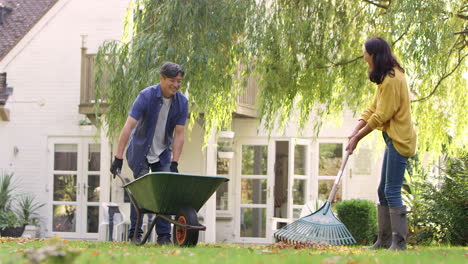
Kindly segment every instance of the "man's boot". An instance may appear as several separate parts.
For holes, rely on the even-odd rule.
[[[407,212],[406,210],[406,206],[399,207],[389,207],[391,221],[392,237],[392,243],[389,250],[405,250],[406,248],[407,221],[407,217],[406,216]]]
[[[378,213],[378,236],[377,240],[372,246],[368,247],[363,247],[363,249],[375,249],[384,248],[388,249],[391,245],[392,241],[392,231],[391,227],[389,207],[388,206],[378,205],[377,209]]]

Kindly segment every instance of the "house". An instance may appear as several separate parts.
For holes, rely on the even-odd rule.
[[[94,55],[104,40],[121,38],[124,16],[129,0],[68,0],[14,1],[0,0],[4,7],[0,35],[10,31],[12,21],[22,22],[14,18],[26,10],[38,10],[31,14],[22,14],[32,21],[7,45],[0,39],[0,73],[7,73],[3,91],[8,98],[0,108],[0,145],[3,150],[0,154],[0,168],[15,173],[24,191],[36,193],[38,199],[47,205],[40,211],[43,217],[42,236],[49,237],[55,235],[72,239],[96,239],[106,230],[100,225],[104,215],[102,203],[117,202],[124,212],[127,208],[120,183],[111,177],[109,169],[115,145],[92,123],[94,116],[94,90],[93,77]],[[299,217],[304,204],[310,201],[322,201],[326,199],[339,168],[343,156],[348,134],[357,121],[349,112],[344,113],[342,124],[326,123],[317,138],[309,128],[298,134],[298,126],[292,122],[284,132],[273,131],[270,135],[261,128],[255,106],[256,84],[252,78],[239,99],[230,131],[213,132],[207,147],[203,148],[203,120],[198,121],[187,136],[179,167],[180,171],[194,174],[227,176],[231,181],[222,185],[199,212],[200,221],[207,226],[207,232],[201,232],[200,241],[235,243],[270,243],[275,229]],[[377,201],[376,191],[380,173],[381,156],[375,153],[375,142],[370,138],[348,162],[336,200],[359,198]],[[132,177],[129,169],[124,167],[123,176]],[[104,101],[100,106],[104,115],[106,106]],[[227,152],[221,146],[229,147]]]

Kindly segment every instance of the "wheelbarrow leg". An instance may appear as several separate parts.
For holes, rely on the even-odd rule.
[[[140,224],[142,216],[141,209],[135,206],[135,210],[137,215],[136,218],[135,230],[133,235],[132,242],[138,245],[144,244],[144,241],[142,244],[142,241],[138,241],[139,229]]]
[[[147,240],[151,233],[153,229],[156,224],[156,222],[158,217],[156,214],[155,216],[151,223],[149,227],[140,244],[140,245],[146,243]]]

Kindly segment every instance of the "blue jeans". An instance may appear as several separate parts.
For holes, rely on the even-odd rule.
[[[147,166],[143,166],[139,174],[134,178],[138,178],[148,173],[150,168],[152,172],[170,172],[170,163],[162,165],[158,162],[152,164],[146,163]],[[156,223],[156,231],[158,238],[166,236],[170,238],[171,226],[169,222],[161,218],[157,218]],[[136,228],[137,214],[136,210],[132,203],[131,205],[130,217],[131,223],[128,236],[130,240],[132,239]],[[140,224],[138,228],[139,238],[143,232],[142,227],[143,222],[140,218]],[[150,215],[149,218],[153,218]],[[152,232],[149,229],[148,232]],[[141,217],[142,219],[142,214]]]
[[[379,201],[381,205],[395,207],[401,206],[403,205],[401,193],[401,189],[403,182],[406,167],[408,158],[401,155],[397,152],[393,145],[392,140],[385,131],[383,135],[386,145],[381,174],[381,180],[379,185],[378,190]]]

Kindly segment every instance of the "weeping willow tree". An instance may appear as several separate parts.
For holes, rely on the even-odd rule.
[[[362,45],[369,37],[380,36],[387,40],[407,73],[413,97],[412,106],[419,137],[419,149],[440,152],[443,146],[450,150],[455,146],[467,147],[467,84],[468,4],[462,0],[392,0],[333,1],[327,0],[238,0],[206,0],[188,1],[136,0],[129,8],[123,41],[106,42],[100,47],[97,58],[96,86],[101,84],[100,76],[106,71],[105,95],[109,106],[105,116],[110,138],[115,137],[122,127],[131,104],[140,90],[159,81],[158,68],[164,61],[175,61],[186,69],[183,91],[189,95],[192,124],[203,113],[206,139],[212,129],[229,126],[236,103],[236,97],[242,90],[243,81],[252,74],[260,75],[258,99],[259,114],[266,129],[283,128],[294,114],[301,127],[313,123],[316,132],[320,129],[321,121],[340,115],[346,108],[358,113],[369,105],[376,87],[367,78],[367,66],[362,59]]]

